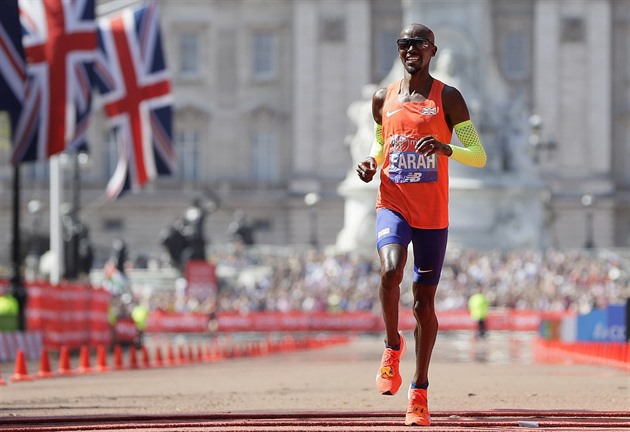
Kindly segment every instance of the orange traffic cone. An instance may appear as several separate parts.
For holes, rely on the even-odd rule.
[[[172,366],[176,364],[175,356],[173,347],[170,344],[167,348],[167,365]]]
[[[155,366],[157,367],[161,367],[164,365],[163,360],[161,348],[158,346],[156,346],[155,351]]]
[[[42,350],[40,361],[40,365],[39,370],[36,375],[37,378],[49,378],[53,377],[51,370],[50,362],[49,357],[48,351],[45,346]]]
[[[105,372],[109,371],[109,368],[107,362],[107,355],[105,346],[101,344],[102,345],[98,345],[97,350],[97,363],[95,367],[96,371],[101,372]]]
[[[187,363],[186,355],[185,354],[184,347],[181,345],[179,345],[178,348],[178,356],[177,363],[182,364]]]
[[[58,371],[57,370],[58,375],[63,375],[67,376],[69,375],[73,375],[73,371],[71,370],[70,363],[70,354],[68,349],[65,345],[60,348],[60,357]]]
[[[120,370],[124,369],[124,367],[122,357],[122,349],[120,345],[116,345],[114,349],[114,367],[116,370]]]
[[[89,347],[83,345],[80,350],[80,355],[79,366],[77,369],[77,373],[82,374],[86,374],[92,372],[90,357]]]
[[[129,349],[129,368],[132,369],[137,369],[138,367],[137,354],[137,350],[135,345],[131,345]]]
[[[215,361],[221,360],[223,357],[223,348],[219,342],[217,338],[216,337],[213,341],[212,346],[212,360]]]
[[[143,368],[147,368],[151,367],[150,362],[149,353],[146,347],[147,346],[142,346],[141,349],[142,366]]]
[[[203,356],[203,360],[206,362],[210,362],[214,360],[213,352],[210,343],[206,343],[203,347],[204,352]]]
[[[15,370],[13,375],[11,378],[11,382],[22,381],[30,381],[31,377],[28,374],[25,356],[23,351],[19,348],[16,352],[16,357]]]

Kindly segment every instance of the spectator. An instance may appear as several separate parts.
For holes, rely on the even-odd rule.
[[[482,291],[478,291],[469,298],[468,305],[468,309],[471,317],[477,324],[477,337],[480,339],[484,339],[486,335],[486,321],[489,308],[489,304],[488,300]]]

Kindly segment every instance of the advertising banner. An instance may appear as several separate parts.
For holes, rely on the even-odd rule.
[[[214,301],[217,291],[217,278],[215,265],[204,260],[191,260],[186,263],[185,274],[187,283],[185,292],[188,299],[194,299],[201,303],[209,301]]]
[[[577,335],[579,341],[607,341],[607,311],[604,309],[595,309],[586,314],[579,314],[577,322]]]
[[[626,340],[626,307],[622,304],[617,305],[610,305],[607,309],[607,340],[613,342],[625,342]]]

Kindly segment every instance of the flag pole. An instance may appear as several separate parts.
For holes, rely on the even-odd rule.
[[[64,256],[61,223],[61,206],[63,190],[62,185],[60,155],[56,154],[51,156],[49,160],[50,168],[50,243],[53,261],[50,276],[50,282],[53,284],[58,284],[63,273]]]

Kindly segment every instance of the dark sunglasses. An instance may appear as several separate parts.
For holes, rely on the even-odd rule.
[[[417,38],[401,38],[396,41],[397,45],[399,49],[405,49],[403,50],[409,49],[412,45],[417,46],[419,45],[422,48],[426,48],[434,44],[429,39],[421,37]]]

